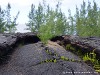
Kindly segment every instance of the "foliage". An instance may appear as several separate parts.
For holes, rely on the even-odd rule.
[[[40,34],[38,35],[41,40],[46,44],[48,39],[51,39],[53,37],[52,30],[51,32],[52,28],[51,30],[52,26],[44,25],[42,25],[39,30]],[[46,31],[46,29],[47,29],[47,30]]]
[[[67,34],[72,35],[74,35],[76,30],[74,29],[76,28],[74,22],[75,24],[74,19],[74,18],[71,14],[71,10],[68,10],[69,14],[68,18],[69,20],[69,22],[67,23],[69,23],[67,28],[68,28]]]
[[[4,10],[1,9],[1,6],[0,9],[0,33],[4,32],[6,29],[5,30],[5,26],[4,17],[3,19],[4,15],[5,15]]]
[[[16,21],[18,17],[19,13],[19,11],[16,16],[13,20],[12,22],[11,19],[11,14],[10,13],[11,9],[11,5],[8,3],[6,10],[2,10],[0,6],[0,33],[6,32],[10,33],[14,33],[16,30],[16,24],[17,26]]]
[[[42,23],[43,19],[43,14],[44,16],[43,11],[43,7],[40,3],[37,9],[35,9],[35,5],[32,4],[31,7],[31,11],[29,13],[28,18],[29,16],[29,21],[26,25],[29,27],[26,29],[32,31],[30,32],[38,31],[39,28]]]
[[[86,53],[83,57],[83,61],[87,61],[92,63],[94,68],[97,72],[100,72],[100,64],[99,60],[96,59],[96,54],[93,52],[95,51],[88,53]]]
[[[70,45],[72,44],[67,44],[66,47],[67,50],[70,50],[76,54],[80,57],[81,57],[83,61],[85,61],[88,65],[90,63],[92,65],[96,72],[100,72],[100,63],[99,59],[96,58],[96,54],[94,53],[95,49],[91,52],[83,54],[81,50],[80,48],[80,50],[76,50],[75,48]],[[60,57],[62,58],[60,59],[65,60],[65,57],[63,56]],[[72,59],[71,61],[75,61],[77,60]],[[80,61],[79,59],[78,61]],[[67,58],[67,60],[68,60],[68,59]]]
[[[66,47],[67,50],[70,50],[74,52],[75,50],[75,48],[70,45],[72,44],[67,44]]]
[[[17,26],[16,21],[18,17],[19,13],[19,11],[13,21],[11,21],[11,13],[10,15],[11,8],[11,4],[10,6],[9,2],[6,10],[6,26],[7,32],[12,33],[14,33],[16,30],[16,24]]]
[[[30,11],[28,18],[29,16],[29,21],[26,25],[29,27],[27,29],[31,31],[31,32],[35,32],[33,31],[38,32],[39,32],[39,37],[42,39],[40,40],[46,41],[56,35],[61,35],[66,34],[67,23],[66,18],[64,14],[63,12],[62,14],[62,12],[59,6],[60,6],[60,5],[59,1],[58,4],[57,4],[55,9],[53,9],[48,5],[44,2],[43,1],[43,6],[40,2],[38,7],[37,10],[33,4],[31,6],[31,13]]]
[[[100,24],[99,22],[100,18],[100,11],[98,7],[97,6],[97,5],[95,1],[94,0],[93,5],[92,7],[91,2],[88,2],[88,5],[85,4],[87,3],[83,1],[83,5],[82,3],[80,11],[76,6],[76,13],[74,18],[75,22],[74,20],[76,28],[76,34],[80,36],[100,36]]]
[[[88,3],[87,3],[83,1],[83,4],[81,4],[81,8],[79,9],[76,5],[76,12],[74,16],[72,16],[71,11],[72,10],[68,10],[69,14],[68,18],[66,18],[65,14],[64,16],[64,12],[63,14],[60,7],[61,5],[58,1],[58,4],[57,4],[55,9],[52,9],[49,4],[46,4],[45,0],[42,5],[42,3],[39,3],[38,7],[36,9],[35,5],[32,4],[31,7],[31,11],[30,11],[28,16],[29,18],[29,22],[26,24],[28,28],[26,28],[32,32],[39,32],[42,36],[40,38],[44,39],[43,38],[43,36],[45,37],[46,41],[48,37],[49,40],[51,37],[52,36],[67,34],[71,35],[88,36],[100,36],[100,10],[95,1],[93,1],[93,5],[90,4],[92,3],[88,1]],[[46,35],[48,33],[45,32],[47,32],[52,35]],[[42,30],[43,28],[43,32]],[[51,27],[48,27],[49,26]],[[49,28],[51,29],[48,29]]]

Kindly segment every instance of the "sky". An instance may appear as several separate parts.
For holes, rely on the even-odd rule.
[[[1,8],[6,9],[7,4],[10,3],[11,5],[11,11],[12,19],[13,19],[15,15],[16,17],[17,12],[20,11],[20,13],[17,20],[18,25],[17,28],[17,32],[27,32],[29,31],[25,30],[26,26],[25,24],[27,23],[29,19],[28,20],[28,15],[31,8],[31,4],[33,4],[37,6],[38,6],[39,2],[42,2],[42,0],[0,0],[0,4]],[[62,5],[61,4],[62,13],[63,11],[68,18],[68,9],[70,9],[73,15],[75,12],[76,5],[77,5],[79,9],[81,4],[82,4],[83,0],[46,0],[45,1],[50,4],[50,6],[54,7],[57,2],[57,1],[61,1]],[[95,0],[99,7],[100,7],[100,0]],[[84,0],[86,2],[88,2],[88,0]],[[89,0],[91,2],[93,2],[93,0]]]

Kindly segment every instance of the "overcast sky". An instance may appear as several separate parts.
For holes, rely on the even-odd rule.
[[[3,9],[6,9],[7,4],[10,3],[11,5],[11,11],[12,19],[15,15],[16,17],[17,12],[20,11],[20,12],[19,16],[17,20],[18,26],[17,25],[18,32],[26,32],[24,29],[26,28],[25,23],[29,22],[28,21],[28,14],[30,10],[31,6],[32,3],[36,5],[37,7],[38,5],[38,3],[43,1],[41,0],[0,0],[0,4]],[[81,3],[82,5],[83,0],[64,0],[60,0],[62,2],[62,7],[61,5],[62,13],[63,11],[66,15],[66,17],[68,13],[68,9],[71,9],[72,13],[73,14],[74,14],[76,5],[80,8]],[[47,4],[48,3],[53,7],[54,7],[56,2],[59,1],[59,0],[46,0]],[[100,0],[95,0],[98,4],[99,8],[100,6]],[[84,0],[86,2],[88,2],[88,0]],[[93,2],[93,0],[89,0],[89,1]]]

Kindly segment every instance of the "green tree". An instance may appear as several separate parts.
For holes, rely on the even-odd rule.
[[[6,10],[3,9],[2,10],[0,5],[0,9],[0,33],[8,32],[9,33],[14,33],[16,30],[16,26],[17,24],[16,23],[19,13],[18,11],[17,15],[13,18],[15,19],[11,20],[11,14],[10,13],[11,9],[11,5],[8,3]]]
[[[60,8],[60,3],[58,2],[57,6],[56,4],[56,9],[53,10],[50,6],[45,4],[45,2],[42,3],[44,3],[43,6],[40,2],[38,7],[37,10],[33,4],[31,6],[31,12],[29,12],[29,17],[28,15],[29,19],[29,21],[26,25],[29,27],[27,29],[33,32],[36,31],[38,31],[42,24],[43,26],[45,23],[45,25],[49,23],[53,25],[52,29],[53,27],[53,32],[55,32],[55,34],[65,34],[67,21],[66,22],[66,18],[64,14],[64,12],[63,14]]]
[[[76,31],[77,35],[82,36],[100,36],[100,32],[98,31],[100,31],[99,16],[99,12],[100,10],[99,10],[95,1],[93,1],[93,5],[92,7],[91,2],[88,2],[88,4],[86,7],[86,2],[83,1],[83,5],[82,3],[80,11],[76,6],[76,13],[74,19],[75,17],[75,22],[76,26],[75,24],[76,28]]]
[[[29,17],[28,15],[29,19],[29,22],[27,24],[28,28],[26,28],[32,32],[36,31],[39,33],[38,37],[39,35],[40,39],[44,41],[44,42],[53,37],[57,35],[61,35],[66,34],[67,28],[67,24],[68,24],[65,16],[64,13],[63,14],[60,7],[60,3],[58,2],[55,9],[52,9],[49,4],[45,4],[47,3],[43,1],[43,6],[40,2],[37,9],[35,7],[32,3],[31,8],[31,12],[29,12]]]
[[[68,20],[69,18],[69,24],[67,26],[69,27],[67,27],[68,29],[67,33],[70,35],[74,35],[75,33],[75,29],[76,31],[75,27],[76,29],[75,25],[74,21],[75,23],[74,18],[71,14],[71,10],[68,10],[69,14]]]
[[[5,15],[4,10],[1,9],[1,5],[0,7],[0,33],[2,33],[6,30],[5,27],[4,17]]]
[[[54,12],[55,14],[55,19],[54,17],[55,25],[55,34],[58,35],[62,35],[66,34],[67,27],[68,25],[66,17],[64,13],[63,14],[60,7],[60,3],[58,1],[58,5],[57,3],[56,8]]]
[[[52,37],[56,35],[61,35],[66,34],[67,28],[67,21],[65,16],[64,13],[63,14],[60,7],[60,3],[58,1],[58,4],[57,4],[55,9],[53,9],[48,5],[44,3],[46,2],[43,2],[43,5],[40,3],[37,9],[36,9],[34,5],[32,4],[31,8],[31,12],[29,12],[29,17],[28,15],[29,19],[29,21],[26,25],[29,27],[27,29],[31,31],[31,32],[38,31],[39,33],[39,37],[44,40],[46,41],[46,40],[51,38]]]
[[[17,26],[16,21],[18,17],[19,13],[19,11],[13,21],[11,21],[11,14],[10,13],[11,9],[11,5],[8,3],[6,11],[6,28],[8,33],[15,33],[16,29],[16,24]]]
[[[29,13],[28,18],[29,16],[29,21],[26,25],[29,27],[26,29],[32,31],[30,32],[38,31],[39,28],[43,21],[43,7],[40,3],[37,10],[36,8],[35,10],[35,7],[32,3],[31,7],[31,11]]]

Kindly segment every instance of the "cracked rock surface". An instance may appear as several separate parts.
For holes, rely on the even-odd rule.
[[[83,62],[79,57],[72,53],[66,50],[61,46],[54,42],[49,41],[47,45],[45,45],[41,42],[39,42],[40,40],[36,37],[37,36],[31,33],[27,33],[29,34],[0,34],[0,47],[1,55],[0,59],[4,58],[3,59],[3,60],[5,59],[4,63],[0,63],[0,75],[82,75],[99,75],[94,69]],[[28,44],[24,45],[19,43],[20,42],[28,42]],[[12,53],[8,53],[6,57],[4,55],[11,50],[13,50],[13,52]],[[66,58],[69,60],[65,60],[60,57]],[[73,59],[76,60],[80,60],[78,61],[72,61]],[[18,44],[20,44],[19,46],[15,46]],[[34,43],[29,43],[32,42]],[[2,61],[1,59],[0,62]],[[2,39],[4,40],[1,40]]]
[[[70,43],[76,46],[86,49],[85,52],[89,52],[94,50],[94,51],[97,55],[98,59],[100,59],[100,37],[85,37],[73,36],[74,35],[71,36],[67,37],[69,36],[65,36],[65,40],[71,40],[70,41]],[[66,38],[67,38],[68,39],[66,39]],[[83,50],[83,52],[84,52],[84,51]]]
[[[75,74],[75,72],[92,72],[89,74],[81,74],[84,75],[98,75],[93,69],[85,64],[86,63],[81,62],[77,62],[65,61],[61,59],[57,59],[57,62],[53,63],[55,62],[47,62],[44,60],[50,60],[55,58],[53,56],[55,55],[52,55],[52,51],[51,54],[48,54],[46,51],[46,47],[44,46],[43,45],[41,42],[37,42],[39,43],[25,45],[16,49],[13,53],[10,60],[9,59],[7,64],[5,64],[1,65],[0,68],[0,75],[79,75],[81,75],[77,73]],[[81,59],[79,58],[73,54],[71,52],[69,56],[68,54],[69,53],[62,48],[58,48],[60,49],[55,48],[53,49],[53,47],[52,47],[48,45],[49,48],[47,49],[51,48],[50,49],[55,50],[56,54],[60,55],[58,56],[63,56],[67,57],[68,55],[68,57],[72,55],[72,58]],[[61,54],[58,52],[62,51],[62,53]],[[67,72],[72,72],[68,74]],[[50,50],[48,50],[50,51],[52,50]]]

